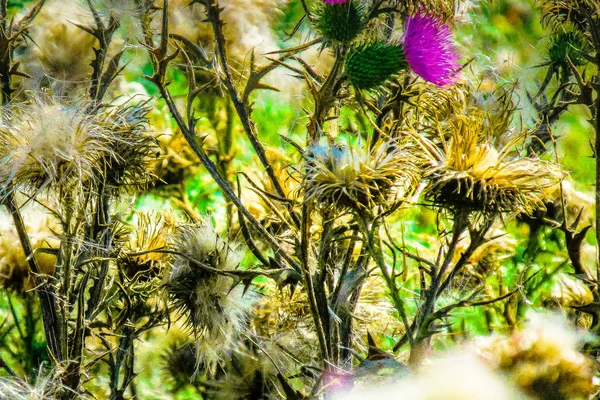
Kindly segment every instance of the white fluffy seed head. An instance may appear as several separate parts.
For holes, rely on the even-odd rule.
[[[109,146],[110,133],[91,117],[85,114],[81,107],[62,104],[58,101],[47,96],[39,96],[26,103],[3,109],[4,114],[0,127],[0,187],[5,187],[11,183],[27,188],[37,188],[54,183],[63,185],[77,181],[82,182],[93,178],[102,161],[102,157],[112,152]]]
[[[175,257],[173,270],[166,285],[171,303],[184,319],[187,326],[197,339],[198,363],[210,368],[222,359],[235,345],[246,328],[251,311],[257,299],[257,294],[251,289],[246,290],[242,284],[234,286],[234,278],[216,271],[233,271],[238,267],[244,255],[235,244],[229,243],[219,236],[209,222],[205,221],[199,225],[180,228],[174,247],[182,255]]]

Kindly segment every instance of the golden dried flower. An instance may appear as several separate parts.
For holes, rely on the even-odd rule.
[[[158,187],[165,185],[176,185],[182,183],[187,175],[194,172],[194,166],[199,165],[199,160],[192,150],[181,132],[178,131],[170,135],[163,135],[158,138],[161,149],[164,155],[160,160],[156,162],[154,172],[158,179],[153,186]]]
[[[63,398],[65,393],[71,393],[73,390],[63,385],[57,373],[54,371],[46,376],[38,376],[34,385],[18,377],[10,377],[4,376],[0,377],[0,398],[15,400],[54,400]],[[89,396],[77,393],[77,397],[83,400],[87,400],[93,398]]]
[[[303,184],[306,190],[305,199],[319,204],[364,212],[371,212],[375,206],[385,206],[392,202],[409,196],[418,179],[417,157],[415,153],[415,148],[393,142],[380,142],[369,151],[364,149],[360,146],[350,146],[317,144],[307,148],[306,161],[306,171]]]
[[[218,4],[223,7],[222,16],[224,23],[224,34],[227,40],[227,53],[239,62],[244,60],[252,50],[259,54],[278,49],[275,36],[270,26],[274,19],[286,5],[287,0],[225,0]],[[170,5],[170,32],[184,36],[196,43],[210,46],[213,42],[213,35],[210,24],[202,24],[206,17],[203,6],[196,4],[189,6],[187,1],[177,0]]]
[[[511,337],[496,336],[481,341],[479,348],[494,368],[505,373],[513,383],[525,393],[537,399],[562,399],[566,400],[587,399],[592,392],[593,363],[587,357],[578,351],[578,335],[564,326],[564,322],[557,317],[546,316],[532,313],[529,317],[529,323],[522,331],[514,333]]]
[[[155,178],[151,171],[160,152],[157,141],[153,133],[148,129],[147,116],[149,109],[146,102],[132,105],[126,104],[115,106],[109,106],[99,109],[95,117],[97,124],[108,133],[109,151],[104,154],[104,163],[102,171],[108,185],[114,188],[133,188],[146,185]]]
[[[278,196],[267,174],[262,170],[253,168],[247,173],[248,179],[252,181],[243,187],[242,197],[247,208],[250,213],[267,228],[274,232],[281,233],[288,223],[285,219],[288,214],[286,207],[281,202],[272,200],[267,194]],[[292,159],[281,149],[273,147],[266,147],[265,153],[273,168],[273,173],[280,184],[285,194],[288,199],[293,199],[298,192],[298,186],[301,179],[298,172],[294,168],[290,167],[293,163]]]
[[[184,339],[182,333],[181,336],[177,336],[168,343],[166,350],[163,352],[162,357],[165,378],[172,383],[173,383],[176,389],[180,388],[193,381],[197,371],[198,362],[196,348],[195,344],[191,341]]]
[[[34,79],[23,79],[20,84],[26,89],[36,89],[51,86],[56,92],[63,93],[83,92],[88,89],[87,83],[90,79],[92,71],[90,63],[94,57],[93,47],[97,45],[97,39],[75,25],[75,21],[87,23],[92,21],[91,16],[84,15],[85,10],[74,2],[54,1],[47,1],[32,25],[28,30],[28,35],[31,39],[29,45],[23,48],[23,53],[20,59],[22,71],[32,76]]]
[[[0,124],[0,188],[6,188],[13,184],[22,188],[38,190],[49,187],[68,187],[72,185],[96,184],[103,180],[110,188],[120,188],[124,186],[134,186],[146,183],[152,178],[149,167],[158,151],[155,139],[146,128],[145,115],[148,109],[144,104],[134,105],[107,106],[87,111],[84,106],[65,104],[49,96],[36,96],[27,103],[4,107],[4,119]]]
[[[594,197],[593,193],[580,191],[575,188],[571,179],[564,179],[559,183],[545,190],[544,195],[547,211],[547,217],[559,222],[563,217],[562,201],[564,200],[567,214],[567,221],[575,221],[576,218],[579,218],[580,226],[593,225],[594,221]]]
[[[462,269],[457,276],[457,281],[456,285],[467,290],[473,289],[482,283],[500,267],[503,261],[514,255],[514,251],[517,246],[517,241],[513,236],[508,234],[500,229],[496,229],[488,235],[491,239],[486,241],[475,249]],[[455,253],[453,261],[455,265],[469,245],[468,240],[461,240]]]
[[[440,133],[440,146],[435,145],[423,136],[416,136],[427,150],[429,166],[424,175],[430,182],[425,192],[427,196],[434,204],[450,208],[493,213],[500,212],[510,212],[530,214],[537,209],[544,208],[543,191],[560,181],[563,175],[558,165],[540,159],[510,154],[514,147],[524,139],[524,133],[516,136],[500,148],[496,148],[504,132],[491,124],[485,113],[472,108],[468,115],[457,115],[442,132],[447,133],[448,137]]]
[[[29,266],[11,217],[6,213],[0,211],[0,285],[19,291],[30,290],[33,286]],[[22,210],[22,212],[27,231],[34,251],[43,248],[58,248],[59,243],[55,233],[59,231],[59,225],[50,215],[38,206],[30,205]],[[36,252],[35,256],[42,274],[52,275],[57,256],[48,253]]]
[[[175,229],[177,220],[175,215],[167,212],[151,213],[139,212],[135,214],[136,218],[136,222],[128,236],[129,239],[125,245],[118,259],[118,265],[125,270],[126,275],[130,278],[141,272],[146,277],[157,276],[165,268],[171,257],[164,253],[156,252],[154,250],[163,250],[169,243],[170,238],[175,234]],[[134,253],[145,253],[139,255]]]
[[[553,279],[554,283],[549,294],[549,298],[544,299],[544,304],[550,307],[554,306],[558,306],[562,308],[567,308],[575,306],[582,306],[590,304],[594,301],[594,297],[588,286],[582,281],[577,278],[561,272],[559,272]]]

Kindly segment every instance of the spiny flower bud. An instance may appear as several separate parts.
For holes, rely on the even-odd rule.
[[[562,31],[552,35],[548,49],[548,54],[549,62],[554,65],[568,67],[567,58],[576,66],[580,66],[586,64],[587,60],[583,55],[585,53],[590,54],[590,49],[587,42],[580,32],[576,31]]]
[[[327,0],[316,11],[317,16],[315,26],[327,41],[344,43],[348,43],[355,39],[363,29],[365,20],[364,9],[354,1]]]
[[[346,73],[349,80],[357,89],[371,89],[381,85],[387,80],[402,69],[407,67],[405,56],[402,47],[379,42],[361,45],[352,50],[348,55],[346,59]]]

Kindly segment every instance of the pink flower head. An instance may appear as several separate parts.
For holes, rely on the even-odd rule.
[[[403,46],[406,60],[413,72],[414,72],[425,80],[433,83],[438,86],[445,86],[456,82],[459,68],[459,57],[455,50],[449,26],[436,17],[420,11],[415,15],[407,18]]]
[[[324,3],[333,5],[334,4],[339,4],[344,3],[348,0],[323,0],[324,2]]]

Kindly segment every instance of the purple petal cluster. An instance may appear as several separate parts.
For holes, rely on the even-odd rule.
[[[436,17],[420,11],[415,15],[407,18],[403,44],[403,48],[407,62],[412,70],[425,80],[433,83],[438,86],[444,86],[457,82],[459,66],[459,57],[455,50],[449,26]]]
[[[348,0],[323,0],[325,2],[323,3],[334,5],[332,4],[337,4],[344,3]]]

